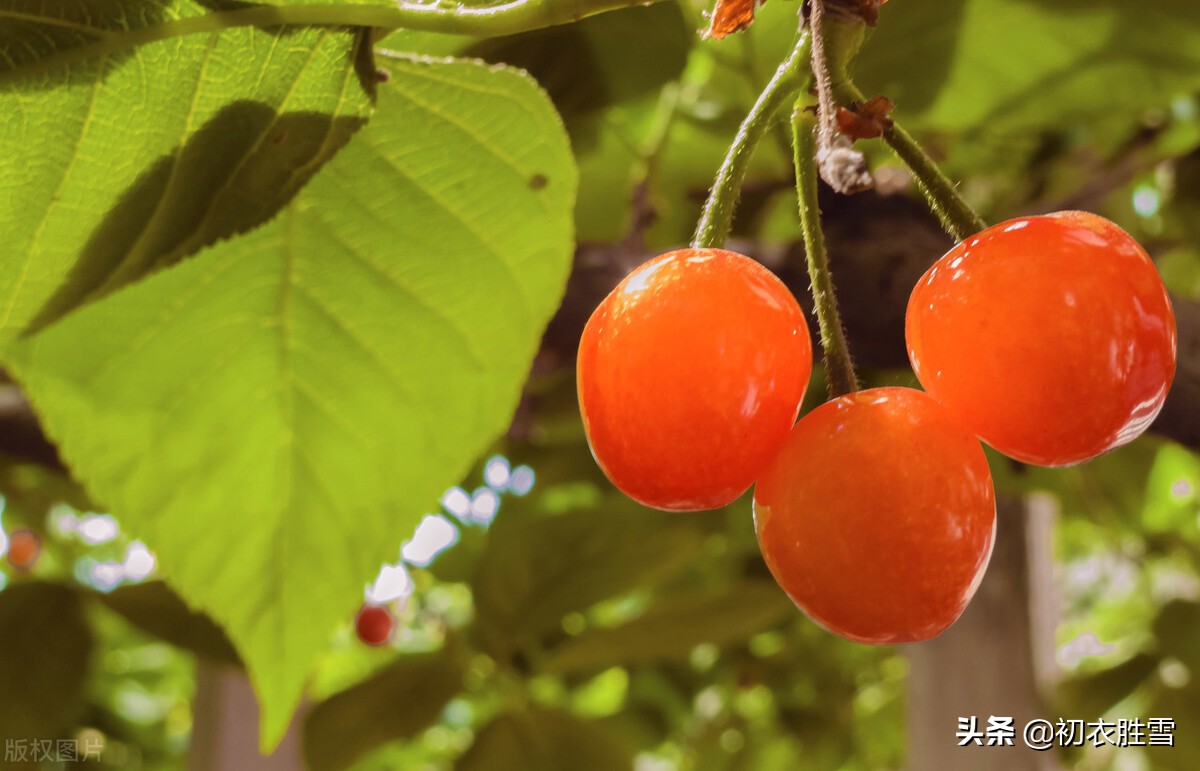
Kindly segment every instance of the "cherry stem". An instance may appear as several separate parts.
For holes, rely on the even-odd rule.
[[[692,243],[693,248],[723,248],[731,230],[733,217],[750,160],[757,145],[773,124],[782,106],[800,87],[807,68],[801,66],[809,61],[811,36],[803,31],[790,55],[783,61],[760,95],[742,123],[718,171],[708,198],[703,208]]]
[[[817,120],[800,99],[796,102],[792,117],[793,148],[799,211],[811,291],[818,321],[829,395],[833,398],[858,390],[859,383],[853,364],[840,315],[821,224],[818,197],[818,171],[815,160]]]
[[[817,139],[818,148],[827,150],[832,147],[836,130],[834,122],[834,109],[832,91],[825,50],[825,37],[824,24],[825,6],[823,0],[811,0],[810,24],[813,40],[812,47],[811,68],[815,80],[818,100]]]
[[[987,223],[966,201],[959,193],[956,186],[916,140],[896,122],[884,132],[883,138],[914,175],[919,187],[929,206],[947,232],[959,242],[987,227]],[[839,101],[864,103],[865,99],[863,94],[851,80],[845,78],[838,81],[834,87]]]

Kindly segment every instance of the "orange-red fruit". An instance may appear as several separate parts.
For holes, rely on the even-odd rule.
[[[844,638],[863,643],[903,643],[932,639],[951,625],[963,612],[982,578],[991,553],[995,529],[995,499],[990,473],[981,445],[942,406],[920,391],[904,388],[875,388],[835,399],[812,411],[797,423],[777,457],[756,485],[754,499],[755,524],[762,555],[776,580],[795,603],[820,625]]]
[[[20,529],[13,532],[9,538],[7,557],[11,565],[20,570],[27,570],[31,569],[39,557],[41,550],[41,538],[30,529]]]
[[[591,315],[580,342],[577,377],[580,407],[591,451],[610,480],[623,492],[644,505],[666,510],[701,510],[725,506],[744,492],[772,459],[795,420],[811,374],[813,348],[804,315],[789,290],[769,270],[743,255],[716,249],[680,249],[649,260],[622,281]]]
[[[1173,380],[1176,360],[1176,323],[1164,284],[1147,254],[1130,235],[1108,220],[1085,212],[1064,212],[1013,220],[988,228],[954,247],[927,272],[912,293],[907,312],[906,333],[910,359],[923,386],[993,448],[1020,461],[1047,466],[1070,465],[1091,459],[1138,437],[1159,413]]]
[[[390,612],[384,607],[378,605],[364,604],[358,613],[355,620],[356,633],[360,640],[368,645],[377,646],[386,644],[391,640],[395,626],[395,620]]]

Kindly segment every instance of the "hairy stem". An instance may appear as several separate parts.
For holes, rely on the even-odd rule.
[[[779,67],[743,121],[718,171],[708,198],[704,206],[692,243],[694,248],[718,248],[724,245],[731,229],[734,212],[749,163],[755,149],[776,118],[780,108],[800,88],[805,70],[804,65],[809,59],[811,37],[806,33],[802,33],[794,49]]]
[[[811,64],[818,97],[817,140],[818,147],[826,150],[830,148],[835,134],[833,98],[825,49],[824,15],[825,7],[823,0],[811,0],[810,24],[813,37]]]
[[[898,124],[894,123],[892,127],[884,132],[883,138],[913,173],[924,197],[946,231],[957,240],[961,241],[985,228],[987,224],[983,219],[960,195],[955,184],[950,180],[916,140]],[[835,92],[840,102],[864,102],[864,95],[849,78],[840,80],[835,85]]]
[[[815,160],[817,125],[813,115],[807,110],[801,100],[797,100],[792,117],[793,147],[799,210],[812,296],[817,316],[826,370],[829,395],[834,398],[857,390],[859,386],[839,312],[836,294],[821,226],[818,199],[818,172]]]

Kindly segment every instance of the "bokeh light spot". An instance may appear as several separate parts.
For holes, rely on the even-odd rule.
[[[428,566],[439,553],[455,543],[458,539],[458,529],[443,517],[436,515],[425,516],[416,529],[413,538],[402,546],[401,554],[405,561],[420,567]]]

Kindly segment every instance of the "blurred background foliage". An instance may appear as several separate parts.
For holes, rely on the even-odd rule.
[[[538,359],[510,434],[444,502],[442,540],[406,563],[404,591],[391,599],[401,626],[391,646],[370,650],[355,639],[349,618],[324,658],[301,717],[305,755],[313,769],[693,769],[884,769],[904,766],[907,660],[902,650],[845,643],[806,620],[775,587],[758,554],[747,497],[722,511],[680,517],[641,509],[610,488],[588,453],[575,401],[571,352],[547,348]],[[888,5],[855,66],[861,87],[896,100],[896,117],[919,134],[990,222],[1038,211],[1085,207],[1120,222],[1149,248],[1173,293],[1200,300],[1200,14],[1191,0],[988,0],[902,0]],[[708,185],[741,118],[793,41],[797,3],[771,0],[750,31],[717,42],[699,39],[708,3],[685,0],[601,15],[566,27],[484,41],[399,31],[379,43],[387,49],[479,57],[528,69],[552,96],[569,130],[582,174],[576,213],[579,262],[600,261],[617,276],[650,253],[687,242]],[[0,584],[0,710],[16,736],[71,736],[103,743],[105,767],[183,769],[194,718],[197,659],[236,667],[236,655],[219,629],[186,608],[153,574],[153,557],[55,470],[8,463],[0,468],[5,544],[22,528],[40,536],[42,551],[30,570],[3,563]],[[993,466],[1001,493],[1034,496],[1055,510],[1053,584],[1039,588],[1056,599],[1058,680],[1047,717],[1174,717],[1180,726],[1174,751],[1088,750],[1062,755],[1061,763],[1087,769],[1200,769],[1200,690],[1200,456],[1165,440],[1147,438],[1081,468],[1018,470],[999,459]],[[799,240],[785,136],[770,137],[755,156],[733,239],[769,255]],[[879,143],[865,142],[885,194],[915,196],[904,172]],[[906,371],[869,370],[872,383],[913,382]],[[820,400],[824,384],[815,382],[806,409]],[[590,306],[562,311],[586,319]]]

